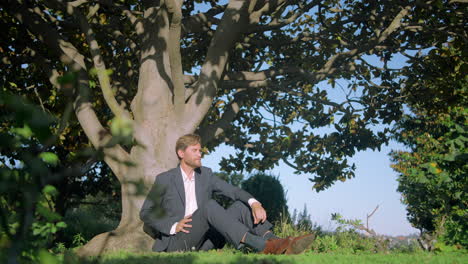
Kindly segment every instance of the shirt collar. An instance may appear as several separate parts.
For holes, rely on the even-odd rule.
[[[189,179],[187,175],[182,168],[181,166],[180,168],[182,175],[184,181],[194,181],[195,171],[192,172],[192,176],[193,175],[191,180]]]

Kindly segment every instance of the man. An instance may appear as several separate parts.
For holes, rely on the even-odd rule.
[[[220,246],[219,241],[220,236],[238,248],[247,246],[258,252],[270,254],[297,254],[303,252],[312,242],[314,238],[312,234],[299,237],[281,239],[275,236],[269,229],[273,226],[267,220],[266,213],[260,202],[256,200],[248,193],[223,181],[218,177],[213,175],[210,169],[201,166],[201,145],[200,136],[193,134],[188,134],[178,139],[176,143],[176,152],[180,161],[179,166],[157,176],[156,180],[143,205],[140,216],[146,227],[158,233],[152,250],[169,252],[176,251],[207,250]],[[225,209],[212,199],[213,193],[219,193],[235,201],[233,205]]]

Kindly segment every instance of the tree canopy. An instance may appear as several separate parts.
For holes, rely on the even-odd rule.
[[[406,95],[406,101],[410,111],[397,124],[396,139],[407,147],[409,151],[394,151],[391,155],[394,163],[392,167],[399,173],[398,182],[398,190],[403,196],[402,202],[407,206],[409,220],[413,226],[419,229],[431,239],[445,240],[444,243],[459,245],[466,248],[468,244],[468,197],[466,191],[468,187],[468,163],[467,144],[468,140],[467,123],[467,106],[468,79],[466,74],[468,69],[466,49],[461,39],[456,37],[447,46],[443,46],[432,49],[422,62],[418,60],[407,69],[408,83],[412,84]],[[435,245],[427,245],[433,249]]]
[[[150,240],[138,232],[142,224],[136,216],[145,194],[157,174],[178,164],[173,145],[178,136],[195,131],[201,135],[208,152],[223,143],[236,149],[237,155],[223,158],[221,165],[226,172],[270,169],[282,161],[295,169],[297,173],[308,173],[315,189],[319,191],[329,187],[337,180],[343,181],[354,176],[354,164],[348,164],[348,158],[360,150],[377,149],[389,140],[390,125],[401,117],[405,84],[404,71],[391,65],[394,58],[415,58],[414,54],[443,45],[456,36],[460,36],[466,44],[465,1],[449,0],[409,1],[275,0],[188,1],[174,0],[157,1],[63,0],[28,1],[8,0],[0,3],[0,24],[3,29],[0,40],[2,89],[29,98],[44,109],[60,117],[74,110],[76,116],[57,137],[67,153],[92,143],[122,185],[122,219],[115,233],[98,236],[88,248],[96,254],[96,243],[108,242],[110,249],[148,245]],[[139,244],[122,242],[125,235],[129,241],[147,241]],[[323,83],[331,84],[332,89],[324,88]],[[1,128],[10,126],[6,121]]]

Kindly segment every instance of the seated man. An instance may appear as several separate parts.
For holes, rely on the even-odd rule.
[[[155,182],[144,203],[140,213],[140,217],[146,226],[158,232],[153,250],[170,252],[175,251],[206,250],[214,248],[217,241],[216,237],[220,235],[237,248],[241,248],[245,245],[258,252],[270,254],[297,254],[303,252],[312,242],[315,236],[311,234],[299,237],[281,239],[275,236],[270,230],[272,224],[267,221],[266,213],[260,202],[256,200],[248,193],[223,181],[218,177],[213,175],[210,169],[201,166],[201,144],[199,135],[189,134],[178,139],[176,143],[176,152],[180,161],[179,166],[157,176]],[[227,210],[220,206],[212,197],[213,193],[219,193],[235,201]]]

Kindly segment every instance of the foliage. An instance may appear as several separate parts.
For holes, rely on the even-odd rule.
[[[263,173],[257,173],[252,175],[246,180],[241,183],[242,188],[254,196],[258,200],[260,201],[268,214],[268,218],[270,222],[275,223],[279,221],[283,217],[289,218],[289,214],[287,204],[286,194],[283,187],[277,177]]]
[[[467,123],[468,117],[467,106],[468,78],[466,74],[468,69],[466,49],[463,40],[456,38],[448,45],[436,47],[430,51],[423,61],[417,60],[407,70],[407,89],[405,94],[408,98],[408,105],[411,112],[398,122],[396,139],[404,144],[409,151],[392,151],[393,168],[399,173],[398,182],[398,190],[403,196],[402,202],[407,205],[408,217],[413,226],[422,231],[421,243],[429,243],[427,249],[435,249],[440,246],[432,245],[434,240],[444,241],[451,245],[468,246],[468,195],[466,191],[468,187],[468,151],[467,147],[468,137]]]
[[[313,232],[317,235],[322,233],[321,227],[317,225],[311,226],[313,225],[301,225],[296,219],[296,212],[294,212],[292,217],[282,214],[280,221],[276,222],[273,228],[273,233],[279,237],[291,237],[298,236]],[[306,221],[311,223],[310,214]]]
[[[216,64],[228,54],[230,60],[220,66],[224,71],[209,99],[212,106],[201,123],[194,126],[207,140],[210,151],[223,142],[239,151],[236,156],[224,157],[221,166],[226,172],[270,169],[282,160],[294,168],[299,173],[310,173],[316,190],[328,189],[335,180],[344,180],[354,177],[354,164],[348,164],[348,158],[358,151],[378,148],[389,139],[388,126],[378,132],[372,125],[379,123],[389,125],[401,115],[400,89],[398,83],[401,72],[387,66],[394,56],[444,43],[452,36],[464,33],[464,5],[456,1],[442,0],[425,2],[415,1],[282,1],[271,3],[264,1],[246,2],[241,18],[249,17],[244,25],[237,25],[224,33],[232,33],[233,39],[225,38],[216,39],[217,45],[210,45],[222,23],[227,6],[216,1],[190,0],[180,7],[182,23],[179,60],[170,63],[176,68],[180,65],[187,80],[183,85],[188,88],[185,94],[192,101],[190,89],[196,90],[201,68]],[[152,2],[126,1],[97,3],[86,1],[68,5],[64,2],[39,1],[33,4],[28,2],[10,0],[2,2],[0,22],[4,30],[0,44],[3,55],[2,83],[9,91],[27,96],[53,113],[57,113],[69,103],[69,96],[76,96],[76,91],[58,83],[59,78],[70,79],[68,69],[88,69],[86,82],[91,90],[92,104],[103,124],[108,124],[111,130],[115,101],[125,108],[131,104],[140,86],[139,79],[142,54],[151,47],[158,50],[159,54],[167,54],[170,47],[179,46],[175,43],[151,43],[153,32],[166,29],[163,24],[155,25],[149,17],[152,8],[156,8],[161,16],[174,11],[166,5],[152,6]],[[78,145],[88,144],[75,119],[68,132],[76,140],[60,142],[73,150]],[[211,58],[209,52],[224,44],[228,47],[222,57]],[[382,67],[369,63],[369,54],[384,63]],[[168,89],[178,80],[167,80],[173,76],[165,76]],[[342,94],[339,88],[341,79],[348,83]],[[325,82],[333,86],[330,91],[322,87]],[[206,94],[197,94],[195,100],[200,101]],[[316,133],[319,128],[327,128],[325,133]],[[213,135],[217,128],[224,133]],[[337,93],[337,98],[330,98]]]
[[[54,151],[53,144],[54,136],[50,128],[56,124],[55,119],[37,107],[28,103],[19,97],[0,91],[0,120],[2,124],[0,132],[0,145],[2,152],[0,159],[0,241],[1,239],[0,250],[2,261],[14,262],[20,259],[38,261],[42,259],[53,258],[42,249],[49,247],[58,231],[67,227],[61,215],[56,212],[54,199],[59,195],[57,189],[51,184],[55,179],[64,177],[64,172],[56,169],[58,165],[58,158]]]
[[[61,241],[64,242],[67,247],[76,247],[81,246],[96,235],[105,232],[113,230],[119,224],[118,220],[121,212],[120,201],[111,199],[109,194],[99,193],[95,196],[88,196],[83,200],[81,202],[80,206],[68,209],[64,217],[64,221],[67,223],[67,227],[63,231],[63,235]]]
[[[304,207],[302,213],[301,211],[297,217],[296,216],[296,210],[294,211],[293,216],[292,222],[297,226],[297,228],[301,230],[312,231],[313,229],[317,229],[318,227],[313,224],[311,219],[311,215],[308,213],[306,205],[304,203]]]
[[[361,223],[357,220],[347,220],[336,214],[332,219],[338,223],[338,227],[333,231],[324,231],[320,226],[314,225],[310,228],[304,229],[304,225],[299,225],[299,221],[295,220],[295,212],[292,219],[284,219],[275,225],[273,230],[276,235],[280,237],[298,236],[309,233],[315,233],[316,239],[311,246],[311,251],[315,253],[353,254],[397,253],[416,253],[420,252],[420,248],[415,238],[409,237],[402,241],[394,238],[379,236],[364,235],[363,233],[359,232],[357,228],[352,225]],[[311,222],[310,217],[307,221]]]
[[[397,242],[390,245],[390,249],[392,253],[396,254],[397,253],[411,254],[420,253],[422,252],[422,249],[418,243],[416,239],[409,239],[411,240],[403,241],[397,241]]]
[[[339,213],[334,213],[332,216],[332,220],[336,222],[338,225],[333,235],[336,239],[340,249],[354,253],[362,251],[369,252],[377,252],[384,253],[390,251],[389,240],[383,236],[379,235],[367,225],[365,227],[359,219],[345,219]],[[367,222],[374,213],[379,208],[377,207],[372,213],[367,216]]]

